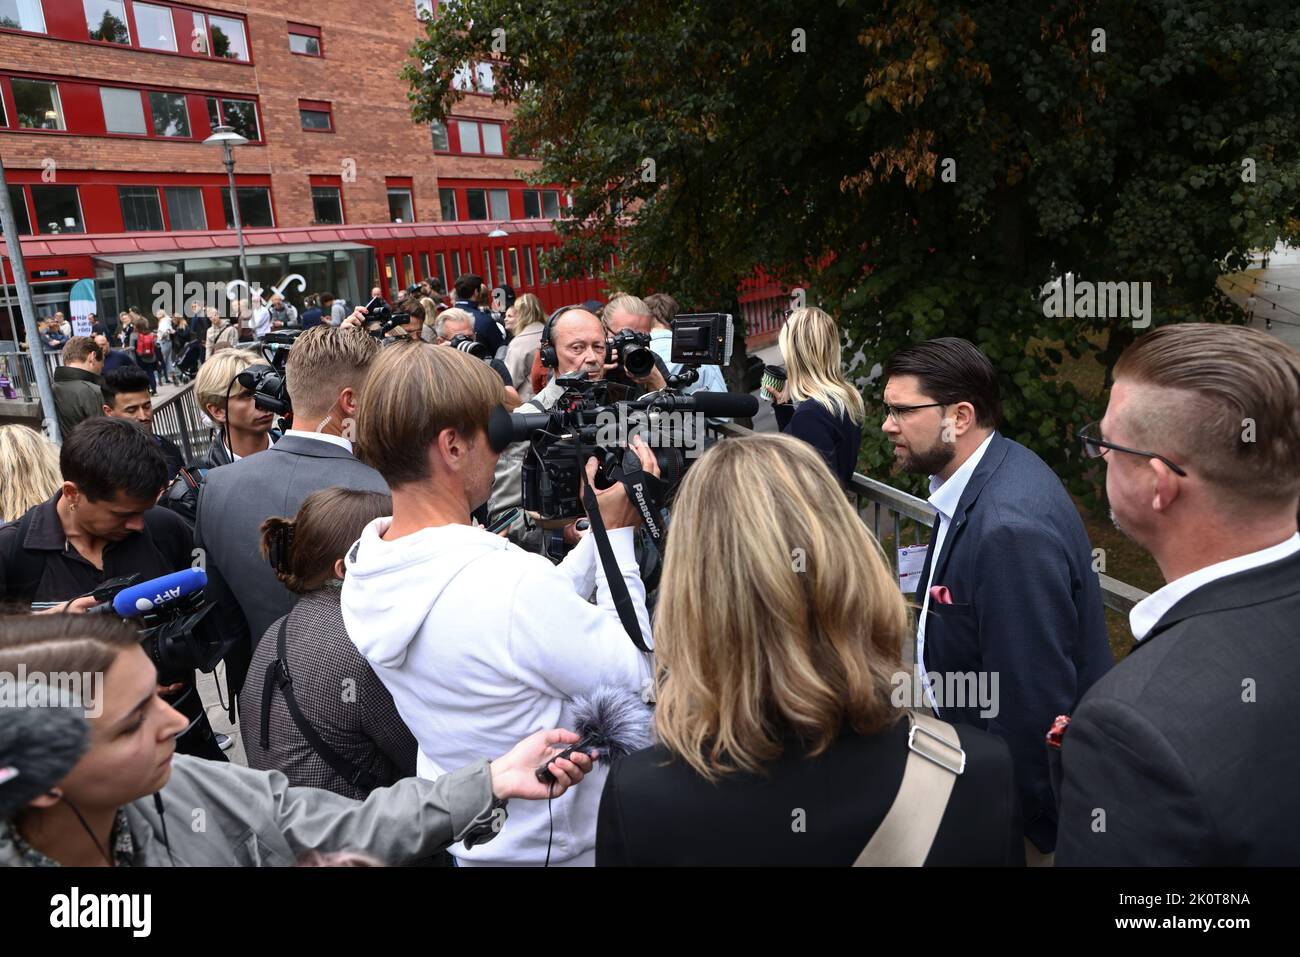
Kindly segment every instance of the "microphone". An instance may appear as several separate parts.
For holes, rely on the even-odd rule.
[[[574,731],[582,736],[578,742],[567,747],[536,770],[537,779],[545,784],[555,782],[554,776],[548,769],[548,765],[558,758],[568,758],[576,751],[586,752],[609,762],[652,745],[651,712],[637,693],[622,687],[602,685],[587,695],[573,698]]]
[[[79,702],[68,689],[17,681],[0,698],[0,821],[11,818],[29,802],[59,784],[77,764],[89,744],[89,731],[84,712],[91,702]]]
[[[121,618],[132,618],[166,608],[202,591],[207,583],[206,573],[201,569],[190,568],[125,588],[112,599],[111,610]],[[89,613],[109,611],[108,603],[91,609]]]
[[[698,411],[707,417],[724,418],[735,418],[752,417],[758,413],[759,401],[755,396],[739,393],[702,391],[687,395],[678,396],[666,395],[646,400],[647,405],[660,409],[678,409],[688,411]]]

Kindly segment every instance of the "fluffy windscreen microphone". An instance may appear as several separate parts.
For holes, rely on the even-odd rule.
[[[16,682],[0,685],[0,821],[10,818],[32,800],[59,784],[78,762],[88,746],[89,734],[84,712],[91,702],[83,704],[65,689],[52,689],[49,685]]]
[[[574,697],[573,702],[574,731],[582,737],[577,743],[569,746],[536,771],[538,780],[549,784],[556,779],[546,766],[558,758],[568,758],[577,750],[609,762],[651,745],[651,711],[636,692],[622,687],[601,685],[588,695]]]

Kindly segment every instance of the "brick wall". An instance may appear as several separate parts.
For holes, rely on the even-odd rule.
[[[513,178],[536,163],[502,158],[436,156],[426,127],[410,121],[406,87],[398,76],[419,26],[413,0],[313,0],[311,4],[274,0],[241,4],[214,0],[210,9],[246,13],[253,64],[198,59],[15,34],[0,34],[0,62],[8,69],[94,80],[125,82],[258,96],[265,145],[240,148],[236,154],[237,174],[270,174],[278,226],[307,225],[313,221],[309,175],[344,176],[343,195],[348,223],[389,221],[385,177],[411,177],[418,217],[425,222],[439,218],[438,178]],[[194,143],[30,133],[0,133],[0,150],[8,169],[39,169],[44,159],[53,158],[61,170],[146,171],[221,174],[220,150]],[[299,127],[298,99],[325,100],[332,104],[334,133],[306,132]],[[288,21],[321,27],[324,57],[293,55],[288,46]],[[470,95],[456,107],[457,115],[507,119],[511,110],[483,95]]]

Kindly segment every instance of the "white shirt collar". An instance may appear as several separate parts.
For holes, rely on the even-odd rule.
[[[1129,614],[1130,627],[1137,641],[1143,641],[1153,628],[1176,603],[1197,589],[1220,578],[1282,560],[1300,551],[1300,531],[1279,544],[1204,567],[1172,581],[1133,606]]]
[[[992,432],[946,482],[935,476],[930,477],[930,495],[928,501],[947,521],[951,519],[969,481],[996,433]]]
[[[288,429],[283,435],[322,440],[341,447],[350,453],[354,450],[352,442],[344,437],[322,432],[293,429]]]

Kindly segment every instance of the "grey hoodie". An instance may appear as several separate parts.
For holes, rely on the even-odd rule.
[[[432,781],[410,778],[371,793],[363,803],[321,789],[291,787],[282,773],[253,770],[232,764],[179,755],[174,758],[170,780],[160,792],[163,814],[159,815],[154,796],[139,799],[125,808],[135,849],[135,866],[292,866],[308,852],[359,851],[392,865],[427,857],[459,840],[486,841],[494,837],[490,772],[485,759]],[[0,867],[25,866],[5,829],[0,829]]]

